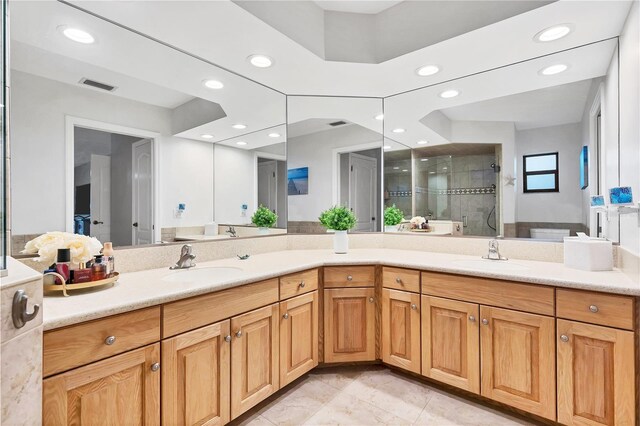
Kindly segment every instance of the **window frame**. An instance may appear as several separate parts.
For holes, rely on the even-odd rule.
[[[549,153],[523,155],[523,193],[540,193],[559,192],[559,152],[547,152]],[[556,165],[555,169],[542,170],[536,171],[528,171],[526,166],[527,162],[527,158],[536,157],[550,156],[554,155],[556,159]],[[548,175],[552,173],[555,177],[555,187],[548,189],[527,189],[527,177],[537,175]]]

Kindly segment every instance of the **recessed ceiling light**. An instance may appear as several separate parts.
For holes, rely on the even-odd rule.
[[[391,146],[386,145],[383,147],[386,151],[387,150],[391,149]]]
[[[84,44],[91,44],[95,42],[95,38],[89,33],[80,29],[74,28],[69,27],[64,25],[58,27],[59,31],[61,31],[63,35],[73,41]]]
[[[428,141],[424,140],[421,140],[416,143],[419,145],[423,145],[428,144]]]
[[[460,92],[459,91],[454,89],[450,89],[450,90],[443,91],[440,95],[440,97],[447,99],[448,98],[452,98],[458,96]]]
[[[558,74],[563,72],[567,70],[568,66],[565,64],[556,64],[547,67],[541,70],[540,69],[540,74],[547,76]]]
[[[394,133],[404,133],[405,131],[405,129],[403,128],[396,128],[391,131]]]
[[[535,35],[534,40],[541,42],[545,42],[554,41],[564,37],[568,35],[572,30],[572,24],[561,24],[546,29],[541,31]]]
[[[222,82],[215,80],[204,80],[203,83],[204,86],[211,89],[220,89],[224,87],[224,85]]]
[[[441,168],[444,170],[445,170],[449,169],[446,167]]]
[[[272,138],[277,138],[281,136],[279,133],[275,133],[276,132],[272,133],[269,133],[268,136]]]
[[[396,166],[397,167],[393,167],[393,170],[399,170],[400,168]]]
[[[214,136],[210,134],[202,134],[201,137],[205,139],[212,139]]]
[[[274,61],[273,60],[273,59],[265,55],[256,54],[248,57],[249,62],[256,67],[261,68],[267,68],[272,66]]]
[[[425,162],[428,161],[428,158],[423,158],[419,161]]]
[[[435,171],[430,171],[429,174],[435,174]]]
[[[243,124],[237,123],[239,124],[236,124],[232,125],[232,128],[237,129],[246,129],[247,126]]]
[[[382,121],[384,118],[384,114],[379,114],[374,117],[377,120]]]
[[[439,66],[433,65],[428,65],[420,67],[416,71],[416,73],[420,76],[428,76],[433,75],[439,72],[440,70]]]
[[[236,143],[236,144],[242,146],[247,145],[247,143],[243,141],[239,141],[237,142]]]
[[[408,172],[408,169],[403,169],[402,172]]]

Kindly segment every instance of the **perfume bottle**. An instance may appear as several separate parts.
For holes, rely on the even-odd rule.
[[[64,278],[66,283],[69,283],[71,277],[70,262],[71,256],[69,248],[64,248],[62,249],[58,249],[57,254],[57,258],[55,266],[56,272]],[[56,278],[56,284],[62,284],[61,280]]]
[[[91,269],[91,281],[96,281],[101,280],[106,278],[106,266],[103,262],[103,255],[98,255],[94,257],[94,262]]]
[[[103,257],[103,262],[106,268],[106,276],[111,277],[115,271],[114,253],[113,248],[111,242],[105,242],[102,253]]]
[[[74,270],[73,283],[81,283],[88,282],[92,280],[92,269],[87,267],[85,262],[80,262],[78,269]]]

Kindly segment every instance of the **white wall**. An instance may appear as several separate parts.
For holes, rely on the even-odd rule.
[[[256,210],[255,201],[256,196],[255,185],[256,161],[254,152],[216,144],[214,148],[214,179],[216,183],[215,190],[215,219],[216,223],[233,224],[246,224],[251,222],[251,217]],[[244,203],[249,207],[245,217],[241,216],[241,207]]]
[[[523,171],[523,155],[558,152],[559,160],[559,192],[543,193],[523,193],[523,180],[521,171],[516,181],[517,185],[516,205],[517,209],[516,220],[520,222],[553,222],[582,223],[582,191],[580,187],[580,179],[579,156],[582,145],[582,135],[580,123],[562,125],[516,131],[516,152],[517,170]]]
[[[160,226],[180,226],[200,225],[212,219],[213,201],[213,146],[208,143],[176,138],[170,135],[170,110],[70,85],[12,70],[11,128],[12,150],[11,190],[12,204],[12,230],[15,235],[37,233],[65,229],[65,114],[108,123],[157,132],[162,135],[158,140],[159,150]],[[187,202],[187,212],[183,220],[173,220],[173,212],[179,202]]]
[[[631,186],[636,204],[640,199],[640,8],[639,1],[634,1],[628,18],[620,38],[619,52],[620,56],[619,72],[620,94],[620,184],[624,186]],[[640,230],[637,212],[636,214],[625,215],[620,218],[620,245],[635,254],[640,254]]]
[[[382,146],[382,136],[378,133],[357,125],[347,126],[288,139],[288,169],[304,167],[309,167],[309,193],[305,195],[288,196],[288,221],[317,221],[321,212],[331,207],[334,202],[333,197],[334,184],[337,180],[338,169],[333,177],[333,151],[338,148],[365,144],[376,143]]]

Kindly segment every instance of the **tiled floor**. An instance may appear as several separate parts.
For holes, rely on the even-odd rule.
[[[533,424],[452,395],[381,366],[366,367],[347,367],[316,370],[279,394],[233,422],[235,426],[314,425],[380,425],[481,426],[497,426],[528,425]]]

